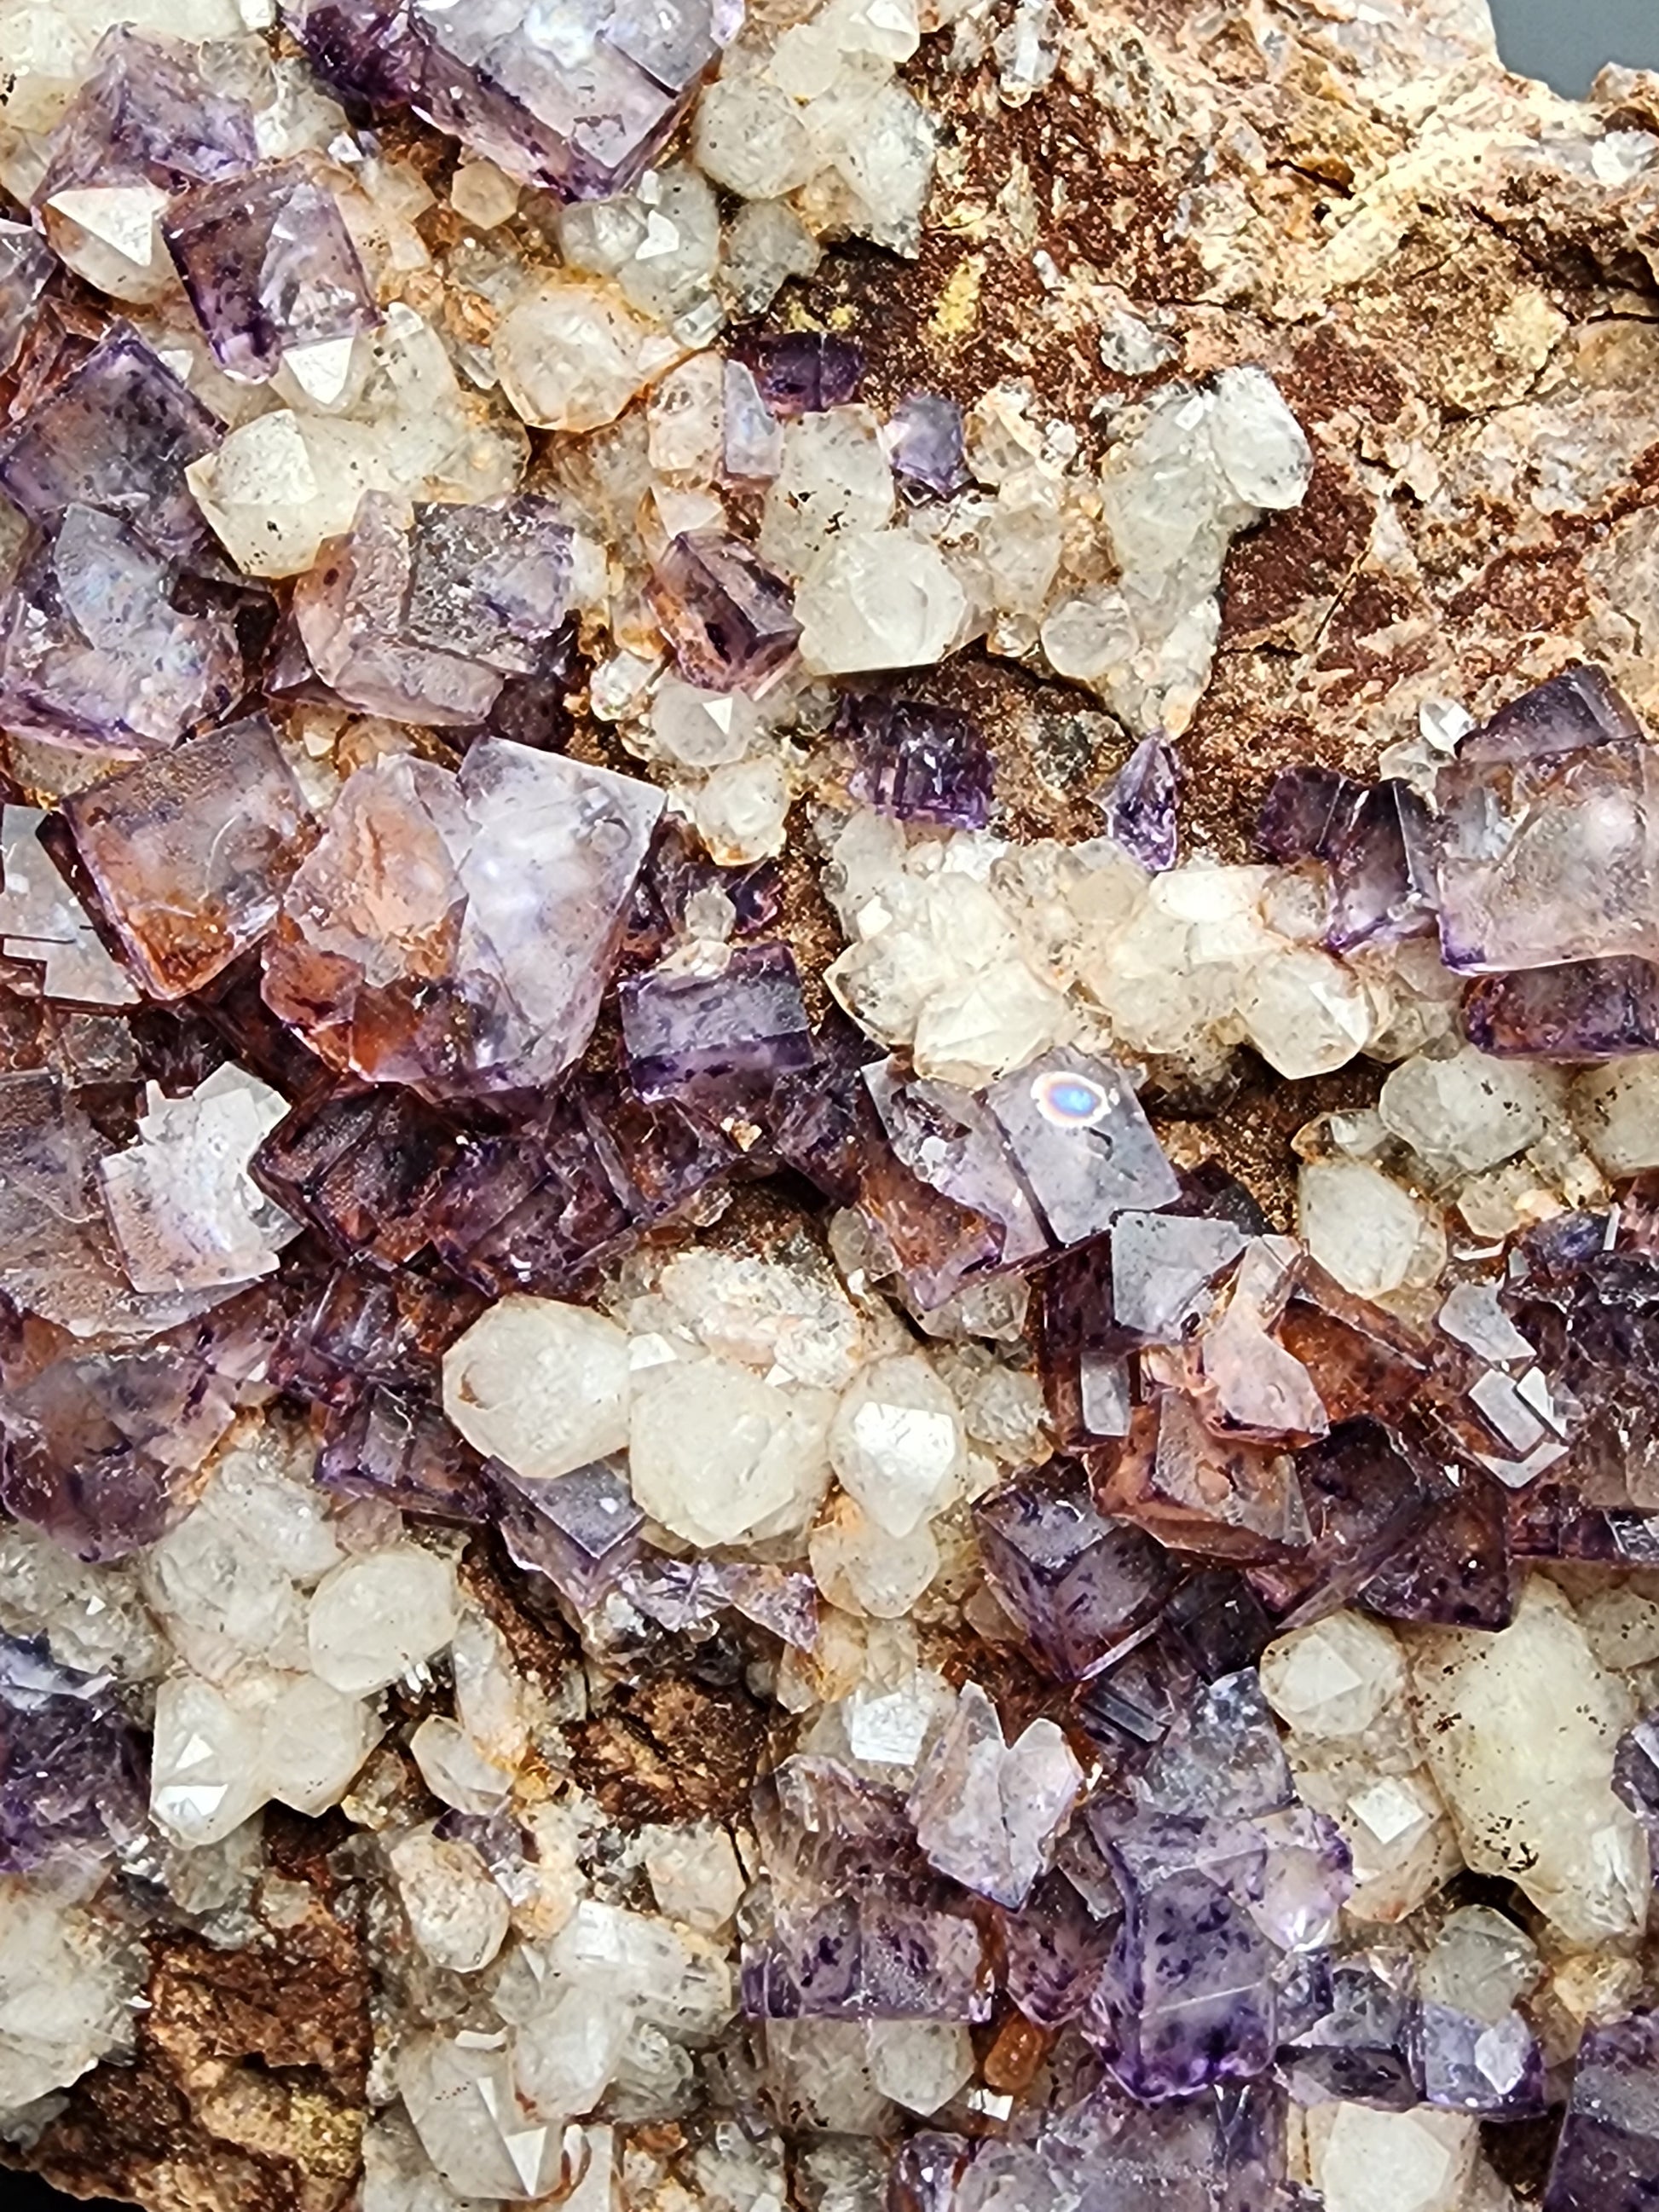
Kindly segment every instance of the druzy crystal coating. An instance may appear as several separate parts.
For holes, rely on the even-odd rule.
[[[1654,829],[1647,325],[1584,270],[1621,272],[1652,149],[1637,88],[1582,137],[1562,103],[1486,143],[1483,93],[1413,44],[1420,1],[1313,33],[1291,9],[1262,50],[1133,26],[1134,193],[1107,153],[1048,176],[995,134],[1101,105],[1086,66],[1116,23],[837,0],[750,14],[720,0],[179,0],[165,27],[43,1],[0,21],[6,185],[27,215],[0,238],[0,2128],[10,2157],[150,2204],[335,2212],[555,2204],[588,2212],[1633,2212],[1659,2189],[1650,1911],[1659,1828],[1659,842]],[[1593,247],[1456,286],[1456,362],[1406,401],[1365,264],[1423,265],[1477,153],[1484,252],[1571,211]],[[1210,301],[1093,246],[1099,168],[1115,243],[1175,161]],[[1462,539],[1525,474],[1524,560],[1465,567]],[[1183,87],[1225,66],[1190,145]]]

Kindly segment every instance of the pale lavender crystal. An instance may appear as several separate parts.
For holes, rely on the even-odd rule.
[[[1056,2029],[1080,2015],[1106,1963],[1121,1914],[1099,1920],[1064,1872],[1057,1869],[1042,1877],[1023,1911],[1007,1914],[1002,1923],[1007,1994],[1021,2012],[1040,2027]]]
[[[626,980],[617,992],[623,1042],[634,1089],[647,1101],[676,1098],[701,1102],[712,1109],[735,1103],[813,1063],[814,1049],[793,955],[782,942],[763,942],[732,946],[718,973],[706,974],[659,968]]]
[[[256,166],[258,157],[252,110],[246,100],[213,90],[201,74],[194,47],[118,25],[106,33],[94,56],[94,68],[46,142],[45,173],[34,193],[34,205],[43,207],[64,189],[143,181],[172,191],[241,175]]]
[[[727,482],[743,484],[763,484],[778,476],[783,459],[783,428],[763,399],[751,369],[744,362],[728,358],[723,366],[721,473]]]
[[[1419,2006],[1417,2029],[1425,2102],[1439,2107],[1502,2118],[1519,2118],[1540,2112],[1547,2103],[1543,2054],[1532,2028],[1520,2010],[1510,2007],[1496,2020],[1482,2019],[1449,2007],[1425,2001]]]
[[[988,1578],[1043,1665],[1063,1680],[1084,1680],[1109,1664],[1152,1626],[1177,1579],[1170,1557],[1152,1538],[1129,1523],[1107,1519],[1094,1508],[1086,1481],[1073,1462],[1060,1462],[992,1491],[975,1505],[975,1522]]]
[[[1117,1325],[1146,1343],[1176,1343],[1210,1310],[1212,1286],[1243,1250],[1246,1238],[1231,1223],[1218,1219],[1130,1210],[1119,1216],[1111,1233],[1112,1312]]]
[[[362,500],[350,535],[333,543],[296,588],[293,610],[297,630],[316,674],[341,699],[364,710],[433,726],[469,727],[486,718],[508,676],[534,673],[538,649],[562,620],[568,601],[572,534],[549,501],[526,495],[497,507],[421,505],[407,527],[407,510],[388,495],[372,493]]]
[[[1544,2212],[1649,2212],[1659,2200],[1659,2115],[1651,2088],[1659,2067],[1659,2014],[1642,2010],[1610,2024],[1589,2026],[1582,2039],[1565,2116],[1543,2199]]]
[[[1279,1736],[1254,1668],[1247,1668],[1202,1686],[1143,1771],[1139,1788],[1144,1802],[1161,1813],[1189,1817],[1246,1819],[1281,1812],[1295,1805],[1295,1789]]]
[[[933,392],[917,392],[902,399],[890,418],[887,440],[890,465],[901,483],[948,498],[967,481],[963,415],[957,402]]]
[[[58,264],[54,256],[36,232],[27,224],[0,221],[0,374],[14,367],[33,322],[36,306]]]
[[[1470,989],[1463,1008],[1464,1028],[1471,1042],[1487,1054],[1576,1062],[1601,1060],[1659,1050],[1659,965],[1644,959],[1615,958],[1583,961],[1480,978]]]
[[[854,796],[878,812],[937,827],[980,830],[988,825],[993,801],[994,765],[982,729],[970,716],[932,702],[896,699],[873,694],[844,698],[836,726],[853,744],[857,760],[849,787]]]
[[[1177,855],[1179,778],[1176,755],[1162,738],[1155,735],[1142,739],[1103,796],[1107,833],[1148,871],[1157,872],[1174,867]]]
[[[1478,972],[1540,968],[1593,959],[1659,957],[1659,771],[1651,745],[1638,738],[1614,738],[1574,750],[1553,750],[1514,758],[1459,757],[1437,773],[1433,846],[1443,956],[1453,969]]]
[[[1602,669],[1592,664],[1578,664],[1516,698],[1467,735],[1458,747],[1463,759],[1516,760],[1577,750],[1612,741],[1641,738],[1643,732],[1638,718]]]
[[[315,1474],[320,1486],[344,1498],[377,1498],[410,1515],[474,1525],[489,1518],[489,1494],[477,1458],[436,1407],[421,1397],[395,1389],[371,1388],[327,1421]]]
[[[757,387],[764,402],[775,416],[787,419],[844,404],[854,398],[862,381],[864,356],[860,346],[825,331],[798,331],[762,339],[755,349],[754,369]]]
[[[1399,781],[1384,781],[1366,793],[1331,837],[1328,848],[1332,888],[1332,921],[1327,941],[1338,951],[1346,952],[1361,945],[1392,941],[1431,927],[1434,900],[1428,812],[1419,795]]]
[[[455,8],[435,0],[287,0],[286,18],[305,44],[319,74],[347,95],[377,102],[405,102],[524,182],[580,198],[612,197],[634,183],[678,121],[702,76],[741,24],[741,8],[695,0],[591,0],[561,21],[556,40],[530,0],[507,0],[483,9]]]
[[[0,606],[0,714],[9,729],[131,756],[172,745],[187,732],[222,719],[241,688],[243,673],[234,624],[227,613],[182,611],[172,600],[177,570],[133,529],[112,514],[79,505],[70,507],[37,547]]]
[[[1404,2109],[1421,2101],[1414,1961],[1409,1951],[1381,1948],[1331,1961],[1328,1996],[1316,2017],[1295,2034],[1285,2053],[1292,2081],[1314,2099],[1329,2097],[1391,2109]]]
[[[1617,1744],[1612,1784],[1616,1795],[1637,1814],[1656,1843],[1659,1844],[1659,1717],[1650,1714],[1628,1730]]]
[[[23,1873],[64,1856],[87,1861],[136,1841],[144,1834],[147,1793],[143,1741],[110,1699],[110,1677],[82,1674],[57,1665],[46,1646],[0,1636],[0,1874]]]
[[[535,1090],[552,1083],[578,1058],[591,1035],[622,937],[635,878],[664,801],[660,792],[635,780],[493,738],[471,746],[458,773],[401,755],[359,769],[337,799],[322,837],[293,878],[264,955],[264,999],[330,1064],[374,1081],[412,1083],[434,1097]]]
[[[74,505],[101,509],[121,519],[162,556],[191,562],[210,558],[210,533],[185,481],[185,467],[218,447],[223,428],[133,331],[118,324],[86,359],[40,401],[0,444],[0,487],[33,520],[50,522]]]
[[[625,1480],[611,1463],[599,1461],[548,1481],[522,1481],[498,1468],[499,1526],[510,1554],[521,1567],[546,1576],[579,1612],[592,1607],[636,1555],[644,1516],[635,1504]]]
[[[1034,1720],[1012,1745],[1006,1745],[995,1707],[979,1686],[970,1681],[960,1692],[956,1711],[921,1763],[908,1802],[918,1841],[934,1869],[996,1903],[1018,1911],[1052,1859],[1054,1846],[1083,1790],[1083,1772],[1056,1724],[1047,1719]]]
[[[1054,1245],[1067,1246],[1105,1232],[1117,1214],[1127,1208],[1155,1209],[1179,1196],[1179,1180],[1152,1130],[1126,1072],[1112,1063],[1069,1050],[1055,1050],[989,1086],[985,1101],[1004,1132],[1009,1156],[1030,1191]]]
[[[249,176],[197,186],[174,198],[163,218],[163,235],[214,355],[230,374],[255,382],[274,375],[286,350],[349,337],[372,326],[380,318],[373,290],[332,194],[313,180],[301,163],[277,163]]]
[[[799,634],[790,590],[741,540],[710,528],[675,537],[658,562],[648,586],[652,608],[686,681],[708,690],[753,690],[793,655]]]
[[[1361,795],[1361,787],[1340,772],[1307,763],[1283,770],[1275,778],[1264,801],[1256,827],[1256,842],[1269,857],[1288,864],[1310,857],[1325,858],[1344,823],[1350,819]]]

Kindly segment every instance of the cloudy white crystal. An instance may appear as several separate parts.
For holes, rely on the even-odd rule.
[[[454,1635],[459,1616],[452,1562],[415,1544],[399,1544],[347,1561],[325,1578],[311,1599],[307,1630],[313,1667],[324,1680],[350,1696],[363,1696],[386,1686],[416,1664],[444,1648]]]
[[[591,1309],[524,1295],[510,1295],[487,1310],[451,1346],[443,1361],[443,1406],[452,1422],[475,1448],[529,1479],[545,1481],[625,1448],[629,1431],[629,1355],[626,1332]]]

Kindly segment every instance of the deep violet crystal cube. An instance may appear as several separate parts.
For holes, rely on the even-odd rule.
[[[853,796],[878,812],[935,827],[978,830],[988,825],[993,799],[994,763],[981,726],[968,714],[929,702],[872,696],[849,696],[843,702],[838,726],[852,743],[856,760],[849,785]]]
[[[742,541],[716,529],[677,535],[659,561],[647,586],[652,609],[687,683],[717,691],[753,690],[790,659],[800,635],[790,589]]]
[[[1580,2045],[1572,2087],[1543,2202],[1545,2212],[1649,2212],[1659,2200],[1659,2109],[1656,2109],[1652,2084],[1659,2069],[1659,2014],[1641,2010],[1615,2022],[1589,2026]]]
[[[706,975],[659,968],[625,980],[617,990],[623,1035],[633,1088],[647,1103],[673,1097],[704,1103],[712,1110],[764,1090],[775,1080],[811,1066],[815,1053],[793,955],[782,942],[734,945],[719,973]]]

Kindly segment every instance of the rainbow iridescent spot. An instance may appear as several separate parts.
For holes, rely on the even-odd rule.
[[[1081,1129],[1092,1127],[1111,1110],[1115,1100],[1113,1090],[1081,1071],[1049,1069],[1033,1078],[1030,1094],[1040,1112],[1052,1123],[1060,1127]]]

